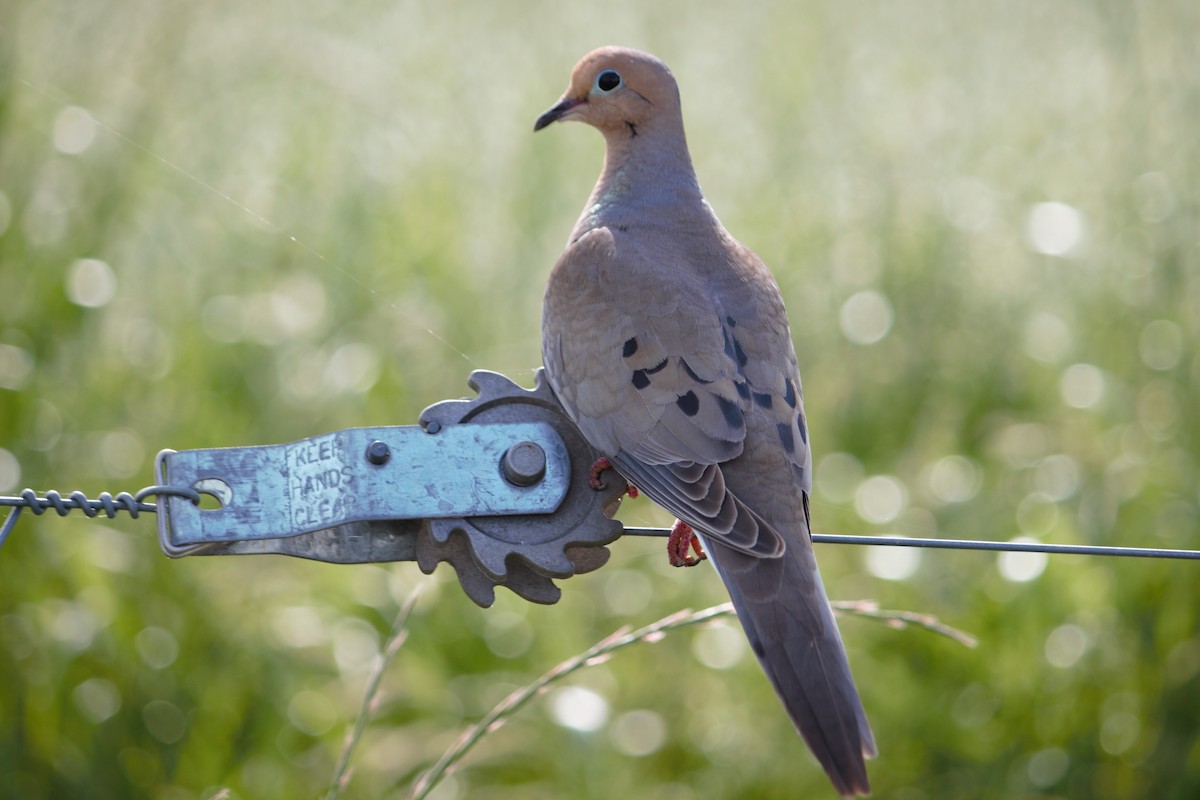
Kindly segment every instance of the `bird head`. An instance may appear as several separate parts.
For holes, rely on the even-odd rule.
[[[674,78],[666,64],[650,54],[627,48],[611,46],[595,50],[583,57],[572,70],[569,87],[560,100],[537,119],[533,130],[541,130],[556,121],[579,120],[595,127],[607,137],[614,135],[635,136],[654,126],[660,118],[679,118],[679,92]]]

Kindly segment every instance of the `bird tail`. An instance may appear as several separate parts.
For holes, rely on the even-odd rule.
[[[737,551],[708,537],[705,544],[728,590],[749,641],[794,724],[840,794],[847,797],[871,793],[864,759],[876,755],[875,743],[852,676],[841,638],[808,542],[789,539],[786,551],[779,558],[760,558]]]

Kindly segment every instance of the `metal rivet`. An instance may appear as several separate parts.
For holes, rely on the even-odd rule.
[[[430,434],[437,434],[441,429],[441,424],[435,420],[425,423],[424,430]]]
[[[391,455],[390,449],[388,445],[382,441],[378,440],[374,440],[367,445],[366,453],[366,457],[369,462],[376,465],[381,465],[387,462]]]
[[[531,486],[542,480],[546,471],[546,454],[537,443],[525,440],[517,443],[508,448],[502,460],[501,466],[504,477],[511,483],[518,486]]]

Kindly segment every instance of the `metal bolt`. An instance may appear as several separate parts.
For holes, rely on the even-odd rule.
[[[376,465],[381,465],[387,462],[390,458],[391,454],[389,446],[385,442],[378,440],[374,440],[367,445],[366,453],[366,457],[369,462]]]
[[[427,433],[432,434],[437,434],[441,429],[441,425],[437,420],[432,420],[425,424],[424,428]]]
[[[517,443],[508,448],[501,462],[503,474],[507,481],[517,486],[531,486],[542,480],[546,471],[546,455],[542,448],[537,443],[525,440]]]

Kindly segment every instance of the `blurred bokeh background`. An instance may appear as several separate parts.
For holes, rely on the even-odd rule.
[[[157,449],[279,443],[350,426],[412,423],[424,405],[465,394],[470,369],[494,368],[528,385],[538,362],[542,284],[601,166],[601,138],[578,125],[531,134],[532,119],[559,97],[575,59],[601,43],[641,46],[665,58],[680,79],[692,153],[707,196],[727,226],[774,267],[790,308],[817,459],[813,513],[817,530],[1199,548],[1200,135],[1200,6],[1194,3],[868,2],[657,3],[208,2],[35,2],[0,6],[0,490],[134,490],[150,483]],[[560,604],[537,608],[503,591],[489,611],[471,605],[446,567],[427,578],[412,564],[342,567],[272,557],[165,560],[149,520],[91,521],[25,515],[0,554],[0,796],[201,799],[226,786],[239,800],[320,797],[396,609],[417,585],[426,587],[355,762],[348,798],[395,797],[462,729],[507,693],[617,628],[725,599],[712,570],[671,571],[658,541],[621,540],[603,570],[567,581]],[[1196,564],[824,547],[818,551],[831,595],[932,614],[981,638],[973,651],[940,637],[848,618],[842,629],[882,754],[871,769],[878,796],[891,798],[1200,797],[1200,576]],[[625,651],[546,695],[482,744],[438,798],[832,797],[730,621]],[[621,510],[632,525],[669,522],[643,499]]]

